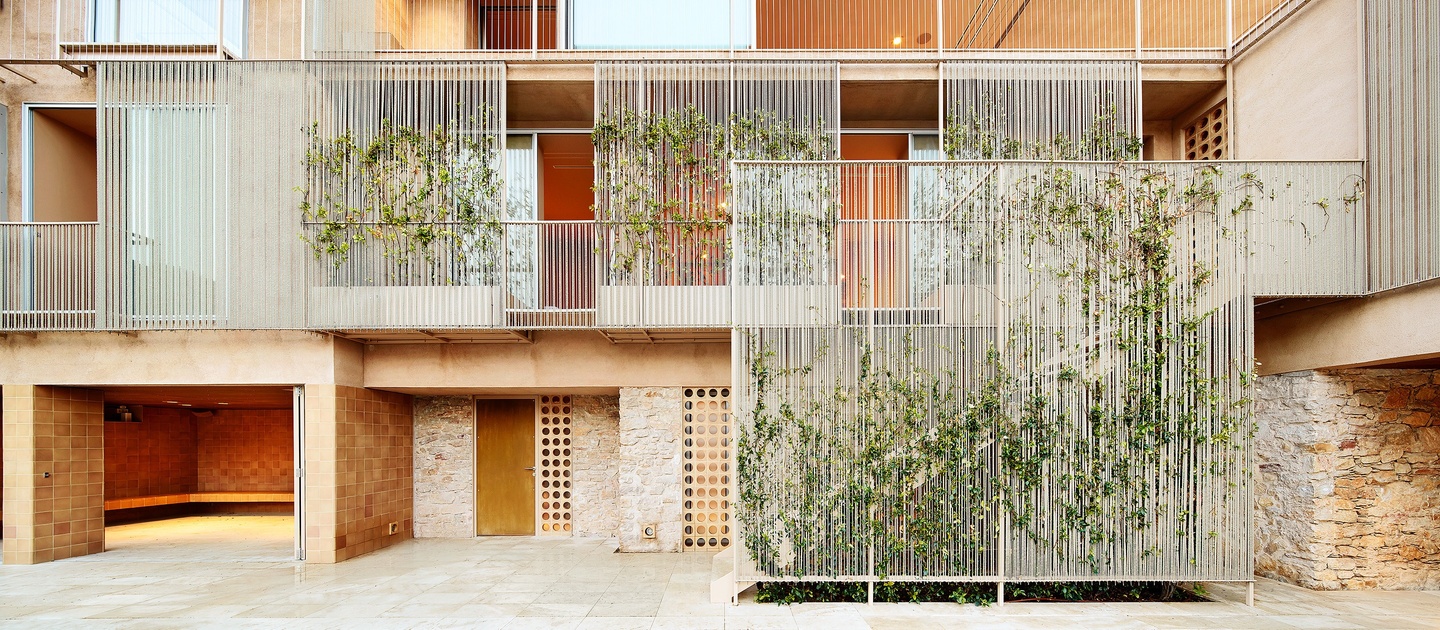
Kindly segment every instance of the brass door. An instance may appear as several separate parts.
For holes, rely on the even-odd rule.
[[[535,503],[535,401],[528,400],[478,400],[476,404],[476,531],[478,535],[534,535],[536,514]]]

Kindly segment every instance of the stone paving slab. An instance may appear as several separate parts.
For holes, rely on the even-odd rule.
[[[0,626],[22,628],[422,628],[715,629],[728,628],[926,630],[948,628],[1184,629],[1291,630],[1440,629],[1440,592],[1314,592],[1268,580],[1257,581],[1255,608],[1242,605],[1243,587],[1211,584],[1209,592],[1226,601],[1177,605],[1164,603],[1082,604],[1015,603],[985,607],[951,604],[760,604],[747,597],[738,607],[708,602],[708,554],[620,554],[610,539],[500,538],[410,541],[337,565],[305,565],[288,560],[292,519],[267,517],[200,517],[167,522],[164,537],[145,527],[110,528],[112,552],[34,566],[0,566]]]

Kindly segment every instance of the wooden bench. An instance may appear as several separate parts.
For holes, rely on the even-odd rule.
[[[143,496],[109,500],[105,500],[105,511],[194,503],[294,503],[294,496],[293,492],[194,492]]]

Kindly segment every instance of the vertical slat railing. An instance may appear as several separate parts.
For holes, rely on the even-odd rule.
[[[89,329],[95,327],[96,287],[96,222],[76,223],[0,223],[0,258],[5,270],[0,276],[0,330],[62,330]]]

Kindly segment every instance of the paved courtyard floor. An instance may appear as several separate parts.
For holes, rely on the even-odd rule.
[[[1243,589],[1214,584],[1210,592],[1235,601],[1192,603],[1090,604],[1013,603],[988,607],[947,604],[812,604],[785,606],[744,602],[739,607],[708,603],[711,562],[707,554],[617,554],[610,540],[504,538],[411,541],[337,565],[305,565],[289,561],[292,519],[273,517],[198,517],[109,528],[107,553],[35,566],[0,566],[0,626],[47,628],[83,627],[160,628],[435,628],[786,628],[922,630],[944,628],[1194,628],[1295,630],[1440,628],[1440,592],[1317,593],[1262,579],[1257,585],[1255,608],[1242,605]]]

